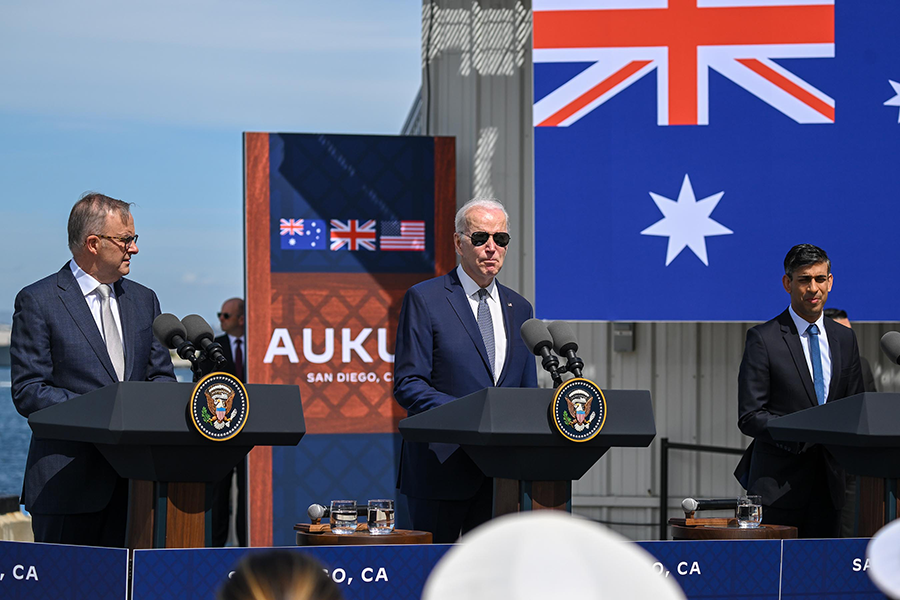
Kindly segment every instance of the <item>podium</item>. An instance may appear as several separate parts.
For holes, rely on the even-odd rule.
[[[550,407],[555,391],[550,389],[516,388],[487,388],[400,421],[399,429],[404,439],[411,442],[434,442],[459,444],[486,476],[498,479],[518,480],[518,486],[495,485],[495,516],[518,509],[550,508],[571,511],[571,481],[581,478],[611,447],[648,447],[656,434],[650,391],[626,390],[603,390],[607,404],[606,423],[593,439],[585,442],[573,442],[566,439],[557,431],[550,417]]]
[[[897,480],[900,476],[900,394],[867,392],[835,401],[777,418],[769,422],[768,428],[773,438],[782,441],[819,443],[824,446],[850,474],[884,479],[882,525],[894,520],[898,515],[897,490]],[[877,499],[877,505],[881,506],[882,500]]]
[[[213,441],[201,436],[191,421],[189,406],[195,384],[168,382],[120,382],[34,413],[28,419],[35,437],[40,438],[92,443],[120,476],[129,479],[128,548],[185,548],[209,546],[211,541],[210,501],[212,484],[224,478],[255,445],[297,445],[306,432],[298,386],[246,384],[248,403],[247,420],[239,434],[227,441]]]

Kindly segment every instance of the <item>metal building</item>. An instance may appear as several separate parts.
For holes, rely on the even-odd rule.
[[[510,215],[513,241],[500,279],[533,301],[534,273],[531,0],[441,1],[422,4],[422,87],[401,133],[455,136],[457,152],[457,206],[474,196],[493,196],[504,202]],[[586,361],[585,375],[607,389],[649,389],[653,400],[658,437],[648,449],[613,449],[573,486],[573,512],[608,524],[627,537],[638,540],[659,539],[662,440],[743,450],[750,441],[737,429],[737,377],[746,331],[756,323],[625,323],[593,322],[575,324],[582,358]],[[687,496],[710,497],[739,496],[742,490],[732,475],[738,455],[679,449],[669,452],[667,517],[680,516],[680,501]],[[880,391],[900,391],[900,370],[881,354],[878,341],[885,331],[898,328],[896,323],[855,324],[861,353],[870,360]],[[777,264],[772,281],[758,284],[780,286]],[[559,241],[559,259],[567,258],[564,239]],[[549,375],[543,374],[541,386],[551,387]]]

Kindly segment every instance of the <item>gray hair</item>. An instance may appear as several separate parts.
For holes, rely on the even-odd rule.
[[[458,211],[455,218],[455,231],[458,233],[465,233],[465,229],[467,225],[467,215],[470,210],[477,208],[481,208],[491,210],[498,210],[502,211],[508,228],[510,224],[509,216],[504,206],[499,200],[492,198],[475,198],[466,202]]]
[[[121,217],[123,222],[127,221],[132,204],[93,192],[85,192],[71,210],[68,222],[68,246],[73,255],[83,246],[88,236],[101,234],[108,214],[115,213]]]

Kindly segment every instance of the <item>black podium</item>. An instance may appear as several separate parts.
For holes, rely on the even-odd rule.
[[[298,386],[247,384],[248,408],[246,423],[238,435],[228,441],[212,441],[202,436],[190,421],[189,404],[195,383],[121,382],[31,414],[29,423],[36,437],[41,438],[93,443],[119,475],[130,480],[128,542],[130,548],[184,548],[209,546],[211,538],[209,511],[211,484],[225,477],[254,446],[297,445],[306,431]]]
[[[487,477],[518,480],[518,489],[495,488],[495,515],[517,509],[547,508],[571,510],[571,481],[579,479],[612,447],[648,447],[656,434],[650,392],[634,390],[603,390],[607,405],[606,420],[600,432],[588,442],[573,442],[566,439],[556,430],[551,420],[549,409],[554,393],[552,389],[486,388],[478,392],[400,421],[399,428],[404,439],[411,442],[438,442],[459,444]],[[518,496],[511,503],[510,494]]]
[[[900,476],[900,393],[863,393],[777,418],[769,422],[768,428],[773,438],[783,441],[818,443],[826,447],[840,464],[852,475],[880,478],[884,479],[884,524],[897,517],[897,480]]]

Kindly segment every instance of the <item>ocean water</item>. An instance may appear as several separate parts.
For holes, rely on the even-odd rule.
[[[0,429],[0,476],[0,496],[20,495],[31,432],[26,419],[18,414],[12,401],[10,385],[10,367],[0,367]],[[176,375],[180,381],[191,381],[191,373],[189,369],[176,369]]]

